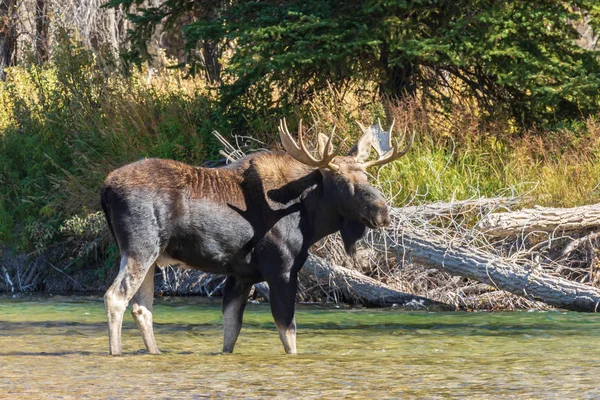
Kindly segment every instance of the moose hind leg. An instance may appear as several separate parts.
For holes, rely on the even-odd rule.
[[[147,351],[152,354],[159,354],[160,352],[157,347],[153,331],[153,324],[152,307],[154,295],[154,280],[155,268],[153,265],[148,271],[141,285],[131,302],[132,308],[131,313],[141,333]]]
[[[223,307],[224,325],[224,329],[223,338],[224,336],[223,349],[223,353],[232,353],[241,329],[244,311],[252,285],[228,275],[224,290]]]
[[[295,302],[297,287],[297,278],[296,274],[292,273],[288,281],[281,276],[279,279],[268,281],[271,295],[270,300],[271,309],[281,341],[287,354],[296,354],[296,324],[294,315],[295,311]]]
[[[124,312],[129,302],[142,284],[150,267],[154,264],[156,257],[136,257],[125,255],[121,256],[121,265],[119,273],[110,287],[105,294],[104,298],[109,328],[109,350],[111,355],[120,355],[122,351],[121,338],[122,325]]]

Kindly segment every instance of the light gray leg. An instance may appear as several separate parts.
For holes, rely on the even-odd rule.
[[[152,354],[159,354],[160,352],[157,347],[153,331],[153,324],[152,307],[154,295],[154,282],[155,266],[153,265],[148,271],[145,278],[137,292],[134,296],[131,302],[132,306],[132,315],[141,333],[145,345],[148,352]]]
[[[121,338],[122,323],[124,312],[129,302],[142,284],[150,267],[153,266],[156,257],[151,260],[139,261],[132,257],[123,254],[121,261],[120,271],[115,280],[106,293],[104,297],[106,311],[108,319],[109,331],[109,350],[111,355],[120,355],[122,351]]]

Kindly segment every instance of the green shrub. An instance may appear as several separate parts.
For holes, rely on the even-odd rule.
[[[199,163],[218,152],[210,132],[220,127],[214,123],[212,94],[196,83],[181,80],[181,71],[167,70],[148,84],[144,80],[145,70],[125,78],[117,72],[107,73],[96,64],[93,54],[65,35],[61,37],[52,61],[41,66],[26,65],[9,69],[7,83],[0,88],[0,183],[0,236],[3,240],[15,242],[25,249],[45,247],[47,240],[41,240],[40,227],[56,232],[64,221],[74,215],[99,210],[98,191],[109,170],[143,157],[164,157]]]

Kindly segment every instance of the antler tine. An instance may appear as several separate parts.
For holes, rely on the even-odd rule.
[[[318,160],[312,156],[306,147],[306,146],[304,142],[304,135],[302,125],[302,119],[300,119],[298,127],[298,140],[300,144],[303,154],[309,159],[311,163],[319,163],[320,160]]]
[[[332,162],[337,155],[338,149],[333,148],[332,143],[336,128],[335,124],[332,130],[325,145],[324,152],[323,150],[322,160],[319,161],[320,163],[319,167],[327,167],[334,170],[338,170],[340,166],[338,166]]]
[[[331,160],[334,158],[337,153],[336,149],[333,149],[333,146],[331,146],[332,140],[335,133],[336,127],[337,126],[334,126],[331,133],[328,138],[327,142],[325,146],[325,150],[323,156],[324,160],[326,158],[331,158]],[[329,150],[331,147],[331,153]]]
[[[405,127],[402,137],[398,140],[396,142],[388,152],[381,156],[378,160],[374,160],[368,161],[362,164],[365,169],[374,166],[386,164],[398,159],[406,154],[410,148],[414,140],[415,134],[414,128],[411,135],[406,141],[407,131],[407,127]],[[395,120],[390,128],[390,144],[392,140],[392,130]],[[400,151],[400,143],[404,142],[406,140],[405,146]]]
[[[367,128],[360,123],[359,121],[355,120],[356,123],[359,127],[363,133],[364,135],[367,131]]]
[[[305,145],[302,129],[302,120],[299,121],[298,132],[298,140],[300,147],[293,139],[287,127],[285,119],[284,117],[280,122],[279,128],[280,138],[283,146],[287,153],[295,159],[309,166],[320,168],[328,167],[332,169],[339,169],[336,165],[332,163],[333,159],[337,154],[337,151],[332,150],[330,153],[329,149],[335,130],[335,126],[328,139],[322,159],[317,159],[311,155]]]
[[[300,149],[296,143],[291,136],[286,124],[285,117],[279,121],[280,123],[278,129],[280,135],[280,139],[283,146],[286,151],[290,154],[295,154],[299,153]]]
[[[392,123],[389,129],[389,143],[390,149],[392,146],[392,138],[393,128],[395,124],[395,118],[393,118]],[[405,126],[405,128],[402,139],[404,139],[404,138],[406,134],[407,126]]]

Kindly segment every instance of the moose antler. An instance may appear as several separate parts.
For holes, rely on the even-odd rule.
[[[383,131],[380,121],[378,121],[378,125],[379,131],[375,134],[372,127],[370,128],[366,128],[357,121],[357,123],[365,135],[373,135],[372,145],[378,153],[379,157],[377,160],[373,160],[360,163],[364,169],[374,166],[386,164],[399,158],[406,154],[410,148],[413,142],[415,134],[414,129],[411,135],[407,140],[407,128],[405,128],[403,134],[400,139],[392,143],[393,133],[393,128],[396,120],[394,119],[388,131]],[[405,141],[407,142],[401,150],[400,148],[400,144]],[[383,142],[387,139],[387,143]]]
[[[338,152],[332,147],[332,141],[335,130],[335,125],[326,142],[323,148],[321,159],[317,159],[310,154],[305,145],[303,137],[302,120],[299,121],[298,130],[298,140],[300,147],[293,139],[287,127],[285,119],[283,117],[278,128],[282,144],[287,153],[297,160],[309,166],[320,168],[329,168],[335,170],[340,168],[332,162]]]

